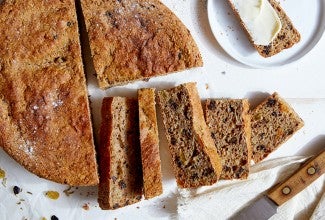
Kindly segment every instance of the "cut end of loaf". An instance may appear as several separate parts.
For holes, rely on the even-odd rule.
[[[251,113],[251,119],[252,135],[251,139],[253,150],[253,159],[256,163],[264,159],[271,153],[287,140],[304,125],[303,121],[289,104],[276,93],[274,93],[254,109]]]
[[[173,167],[178,186],[184,188],[196,187],[213,184],[218,180],[221,170],[221,163],[208,129],[207,125],[205,123],[201,103],[196,88],[195,83],[187,83],[168,90],[163,90],[158,92],[159,103],[162,113],[166,137],[169,144],[169,148],[173,162]]]
[[[111,97],[109,98],[104,98],[102,106],[102,122],[100,130],[99,162],[100,182],[99,184],[98,199],[99,204],[102,209],[115,209],[135,203],[141,200],[142,196],[142,188],[143,184],[141,162],[139,135],[139,126],[138,103],[136,99],[121,97]]]
[[[208,99],[205,104],[205,113],[207,125],[208,125],[217,150],[221,158],[223,168],[220,179],[244,179],[248,178],[251,157],[250,130],[250,117],[248,113],[249,109],[249,104],[247,100],[225,99]]]

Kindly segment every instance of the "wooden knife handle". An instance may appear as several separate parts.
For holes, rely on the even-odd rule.
[[[325,149],[320,154],[312,158],[302,165],[303,166],[291,176],[283,182],[271,188],[267,194],[270,199],[274,201],[277,205],[281,205],[293,197],[304,189],[308,186],[325,172]]]

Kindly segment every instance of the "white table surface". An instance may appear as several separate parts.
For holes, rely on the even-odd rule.
[[[268,157],[268,159],[295,155],[312,155],[325,148],[325,61],[324,57],[325,43],[324,35],[315,48],[305,56],[296,62],[287,66],[271,69],[252,69],[239,63],[225,53],[214,37],[209,25],[206,6],[206,0],[162,0],[184,23],[191,32],[199,47],[203,57],[204,64],[203,68],[197,68],[161,77],[153,78],[148,82],[141,81],[124,86],[117,87],[104,91],[97,88],[97,83],[91,67],[87,64],[86,69],[88,77],[88,86],[91,97],[96,135],[100,121],[99,113],[101,105],[101,101],[104,96],[135,96],[137,88],[152,87],[159,89],[169,88],[185,82],[196,82],[202,99],[222,97],[237,98],[248,98],[253,106],[255,105],[269,94],[276,91],[292,106],[305,122],[305,126],[277,150]],[[4,152],[0,149],[0,167],[7,172],[7,180],[6,187],[0,184],[0,219],[40,219],[45,216],[48,220],[53,214],[62,219],[133,219],[164,218],[169,219],[176,215],[176,198],[175,194],[177,190],[175,180],[171,171],[170,158],[163,132],[160,116],[158,116],[161,142],[160,149],[162,164],[164,191],[163,195],[148,201],[142,201],[134,205],[112,211],[103,211],[99,209],[97,202],[97,187],[91,187],[77,188],[75,193],[68,197],[62,191],[68,187],[54,183],[37,177],[27,171],[7,156]],[[56,190],[60,193],[60,197],[57,201],[50,200],[43,195],[46,190]],[[14,185],[20,186],[23,190],[17,197],[11,192]],[[81,208],[85,204],[89,205],[88,211]],[[20,205],[16,203],[23,199]],[[32,196],[26,192],[33,192]]]

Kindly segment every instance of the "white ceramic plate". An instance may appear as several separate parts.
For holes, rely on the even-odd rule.
[[[208,0],[208,17],[213,34],[223,49],[231,56],[238,61],[254,68],[269,68],[286,65],[298,60],[309,52],[318,42],[322,36],[325,28],[325,1],[321,0],[302,0],[298,1],[294,0],[286,0],[280,1],[282,7],[286,12],[301,35],[301,41],[290,49],[284,50],[278,54],[268,58],[264,58],[258,54],[249,41],[238,21],[235,17],[231,9],[226,0]]]

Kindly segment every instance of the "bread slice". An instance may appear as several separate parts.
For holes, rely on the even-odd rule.
[[[163,193],[162,179],[161,166],[161,162],[159,152],[159,143],[158,128],[157,124],[155,94],[155,89],[151,88],[146,88],[138,90],[139,114],[140,134],[140,138],[141,154],[142,162],[144,193],[145,198],[149,199],[159,195]]]
[[[197,187],[205,185],[211,185],[217,181],[221,172],[221,159],[220,159],[208,128],[205,122],[201,103],[195,83],[186,83],[171,89],[159,91],[158,93],[159,103],[162,114],[166,137],[169,144],[169,148],[172,158],[174,171],[178,186],[184,188]]]
[[[86,84],[79,42],[78,25],[74,0],[59,1],[17,0],[15,1],[3,1],[0,5],[0,144],[7,153],[20,164],[33,173],[41,177],[60,183],[72,185],[98,185],[97,167]]]
[[[291,48],[295,44],[299,42],[301,38],[300,34],[294,26],[292,22],[280,5],[278,1],[274,0],[268,0],[277,13],[282,25],[282,27],[276,38],[267,46],[260,45],[256,45],[253,40],[248,31],[238,12],[232,2],[234,0],[228,0],[229,3],[232,9],[239,20],[249,39],[251,43],[261,56],[266,57],[264,58],[270,57],[280,52],[285,49]]]
[[[217,149],[218,153],[221,158],[223,168],[220,179],[245,179],[248,177],[251,158],[252,151],[251,146],[251,131],[249,109],[249,104],[247,99],[208,99],[205,103],[205,113],[206,121]]]
[[[291,107],[276,93],[274,93],[264,101],[255,108],[251,113],[252,139],[253,155],[253,159],[256,163],[260,161],[267,157],[270,153],[274,151],[304,125],[303,121]]]
[[[201,56],[198,48],[189,31],[177,17],[159,0],[130,0],[126,1],[108,0],[82,0],[82,9],[90,42],[91,51],[99,85],[102,89],[131,82],[137,80],[145,80],[152,77],[203,65]]]
[[[114,209],[135,203],[141,200],[143,182],[142,178],[141,157],[139,135],[139,126],[138,103],[136,99],[121,97],[109,97],[103,99],[101,112],[102,116],[102,121],[100,129],[99,163],[100,182],[99,185],[98,197],[99,206],[103,209]]]

